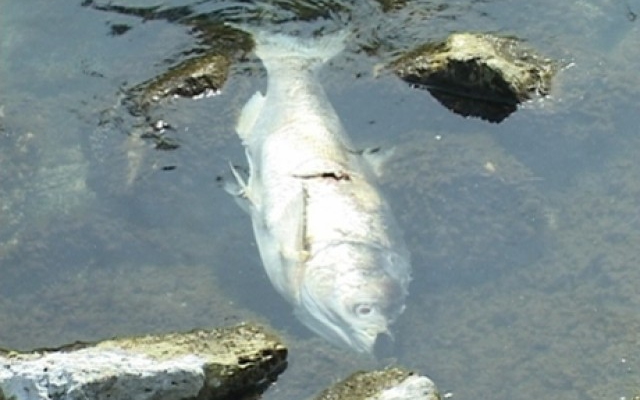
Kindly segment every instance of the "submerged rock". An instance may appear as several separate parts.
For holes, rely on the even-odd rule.
[[[287,348],[275,337],[260,327],[242,324],[235,327],[167,334],[107,340],[99,343],[76,343],[56,349],[42,349],[24,353],[0,351],[0,400],[71,399],[172,399],[235,399],[252,398],[267,388],[286,367]]]
[[[152,78],[127,90],[130,111],[136,114],[146,115],[151,105],[168,97],[202,97],[218,93],[227,80],[232,63],[252,49],[253,43],[248,35],[221,22],[207,13],[198,15],[190,6],[166,7],[135,7],[107,4],[98,4],[91,0],[85,0],[83,6],[106,12],[137,17],[145,21],[162,20],[183,25],[190,28],[190,32],[197,40],[197,45],[184,51],[181,55],[184,59],[159,75]],[[119,36],[130,31],[131,27],[127,25],[111,25],[112,36]]]
[[[412,84],[425,88],[442,104],[454,112],[466,116],[474,116],[494,122],[499,122],[516,110],[518,104],[538,95],[544,96],[549,93],[551,80],[559,65],[523,46],[519,39],[478,33],[456,33],[451,35],[444,41],[425,44],[409,52],[392,62],[391,68],[402,79]]]
[[[172,68],[165,73],[138,86],[133,92],[140,92],[139,99],[135,100],[140,107],[146,107],[150,104],[161,100],[167,97],[196,97],[212,95],[218,93],[227,79],[230,65],[230,61],[227,55],[211,53],[187,60]]]
[[[385,370],[365,372],[363,371],[355,373],[343,381],[322,392],[315,400],[367,400],[439,400],[441,397],[434,383],[428,378],[400,368],[390,368]]]

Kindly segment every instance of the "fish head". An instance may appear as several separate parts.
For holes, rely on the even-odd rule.
[[[325,248],[313,255],[307,263],[300,291],[296,314],[304,324],[319,335],[338,346],[350,348],[362,353],[373,354],[376,343],[382,337],[387,343],[392,336],[389,327],[404,310],[409,280],[409,261],[407,255],[376,246],[359,243],[340,243]]]

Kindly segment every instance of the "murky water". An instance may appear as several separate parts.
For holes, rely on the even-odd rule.
[[[247,217],[220,187],[217,177],[228,177],[228,162],[244,164],[244,154],[233,129],[238,112],[254,90],[264,87],[264,75],[253,58],[235,65],[220,95],[200,100],[172,100],[152,109],[152,114],[175,128],[168,133],[181,147],[163,152],[136,133],[146,128],[145,121],[129,114],[121,102],[123,91],[161,73],[201,44],[183,21],[198,14],[216,21],[249,19],[302,31],[318,29],[327,17],[348,25],[359,35],[321,75],[328,94],[357,146],[396,146],[382,185],[401,223],[413,255],[414,275],[407,311],[397,325],[398,363],[431,376],[442,391],[458,399],[486,398],[499,399],[618,399],[639,393],[640,270],[637,266],[640,255],[640,165],[636,160],[640,150],[638,86],[640,2],[604,0],[518,2],[512,1],[387,2],[384,8],[376,2],[272,2],[266,9],[246,1],[163,2],[164,18],[97,10],[87,2],[32,0],[0,3],[0,346],[23,349],[122,335],[223,325],[251,319],[272,325],[291,344],[291,366],[265,398],[302,399],[357,369],[376,366],[333,348],[303,328],[265,278]],[[373,70],[403,50],[454,31],[470,30],[515,35],[546,55],[572,65],[557,75],[550,99],[525,105],[499,125],[451,114],[424,91],[413,89],[389,74],[375,75]],[[141,0],[125,4],[143,10],[157,4]]]

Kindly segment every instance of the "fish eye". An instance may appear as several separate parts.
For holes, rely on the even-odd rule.
[[[354,306],[353,310],[356,315],[361,317],[365,317],[374,314],[375,310],[375,306],[371,304],[363,303],[359,303]]]

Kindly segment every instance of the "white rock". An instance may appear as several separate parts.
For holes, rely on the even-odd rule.
[[[396,386],[382,391],[378,396],[371,398],[377,400],[439,400],[437,388],[433,382],[428,378],[424,376],[418,376],[414,375],[408,377]]]
[[[0,372],[1,387],[6,396],[14,396],[18,399],[31,400],[62,398],[71,400],[98,399],[175,399],[195,397],[203,386],[205,358],[188,355],[165,361],[159,361],[144,355],[122,350],[105,350],[94,347],[68,353],[51,353],[37,359],[14,363],[9,359],[0,358],[3,366]]]
[[[108,340],[94,344],[75,344],[55,350],[41,350],[28,353],[6,352],[0,351],[0,400],[163,400],[174,400],[234,396],[234,393],[260,393],[286,366],[287,349],[274,337],[261,328],[249,325],[240,325],[235,327],[212,330],[198,330],[190,332]]]

